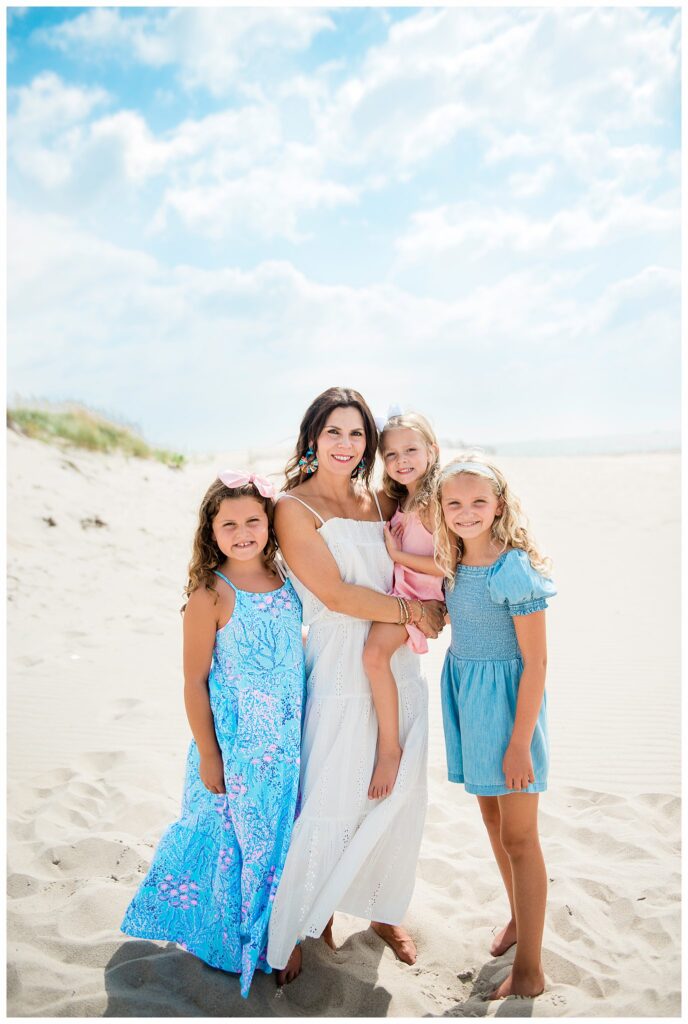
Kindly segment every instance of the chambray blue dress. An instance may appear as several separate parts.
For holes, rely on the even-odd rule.
[[[525,551],[514,549],[505,553],[490,566],[482,567],[458,565],[454,589],[447,587],[445,598],[451,623],[452,639],[446,655],[441,678],[441,697],[449,782],[464,783],[467,792],[479,795],[503,795],[515,792],[540,792],[546,790],[549,758],[545,695],[543,699],[531,745],[531,751],[535,780],[526,789],[515,791],[506,787],[502,763],[513,730],[519,683],[523,666],[512,617],[530,614],[547,608],[546,599],[556,594],[553,582],[533,569]]]
[[[241,974],[241,993],[246,998],[255,969],[271,973],[266,957],[268,923],[292,833],[299,784],[301,723],[305,692],[301,602],[288,580],[278,591],[257,594],[239,590],[218,572],[237,594],[231,621],[217,631],[208,685],[215,730],[222,754],[226,794],[220,795],[207,791],[199,776],[199,751],[193,740],[188,753],[181,817],[166,830],[157,848],[150,869],[125,914],[120,930],[135,937],[173,941],[216,968]]]

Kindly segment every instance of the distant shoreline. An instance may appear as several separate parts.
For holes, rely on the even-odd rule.
[[[607,455],[670,453],[681,453],[681,437],[679,431],[663,431],[642,435],[629,435],[573,438],[563,439],[504,442],[486,446],[486,449],[498,455],[539,455],[544,456]]]
[[[103,453],[118,451],[123,454],[158,460],[179,468],[187,459],[202,460],[229,453],[229,448],[211,450],[199,448],[173,451],[152,446],[138,430],[112,414],[108,415],[79,403],[59,404],[36,400],[9,406],[7,413],[7,426],[11,431],[60,447],[96,451]],[[487,442],[439,436],[441,452],[458,452],[477,448],[488,456],[521,457],[569,457],[665,454],[681,454],[681,434],[679,429],[651,431],[647,433]],[[287,460],[294,451],[295,437],[264,444],[232,444],[231,451],[252,463],[266,458]]]

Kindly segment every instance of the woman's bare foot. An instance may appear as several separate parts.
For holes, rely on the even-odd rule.
[[[392,792],[396,779],[402,754],[401,746],[391,751],[378,752],[377,760],[368,791],[368,796],[371,800],[388,796]]]
[[[277,985],[280,987],[291,982],[301,973],[302,967],[302,955],[301,948],[298,944],[293,950],[284,969],[276,971],[276,977]]]
[[[535,971],[517,971],[513,968],[507,978],[488,996],[489,1000],[497,1000],[512,995],[516,995],[528,997],[535,997],[541,995],[544,990],[545,982],[544,973],[541,966]]]
[[[407,964],[412,965],[416,962],[417,952],[415,944],[404,928],[400,926],[394,926],[377,922],[371,922],[371,927],[379,936],[393,951],[399,960]]]
[[[330,948],[334,951],[336,951],[336,946],[334,940],[332,931],[334,915],[332,915],[325,927],[321,935],[321,937]]]
[[[512,919],[508,923],[495,937],[490,948],[491,956],[498,957],[502,955],[517,942],[516,922]]]

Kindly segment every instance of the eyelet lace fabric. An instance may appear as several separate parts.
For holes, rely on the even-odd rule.
[[[275,969],[284,967],[296,942],[306,936],[319,937],[334,910],[394,924],[401,924],[412,894],[427,801],[427,685],[420,672],[420,658],[405,645],[394,655],[392,666],[399,692],[400,736],[404,752],[395,788],[389,797],[375,802],[366,797],[376,757],[377,721],[361,656],[371,623],[330,611],[290,573],[290,578],[303,604],[305,623],[310,626],[306,653],[307,697],[301,756],[301,811],[296,824],[269,925],[268,961]],[[393,566],[385,548],[382,523],[330,518],[319,531],[334,557],[344,581],[387,593],[391,591]]]

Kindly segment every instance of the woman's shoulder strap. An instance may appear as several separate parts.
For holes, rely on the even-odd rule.
[[[320,520],[321,524],[325,525],[325,521],[322,516],[303,500],[296,495],[286,492],[287,493],[282,493],[277,497],[276,501],[282,500],[285,498],[289,498],[297,501],[305,507],[315,516]]]
[[[218,570],[213,570],[214,574],[224,580],[236,593],[238,589],[234,585],[223,573]]]

